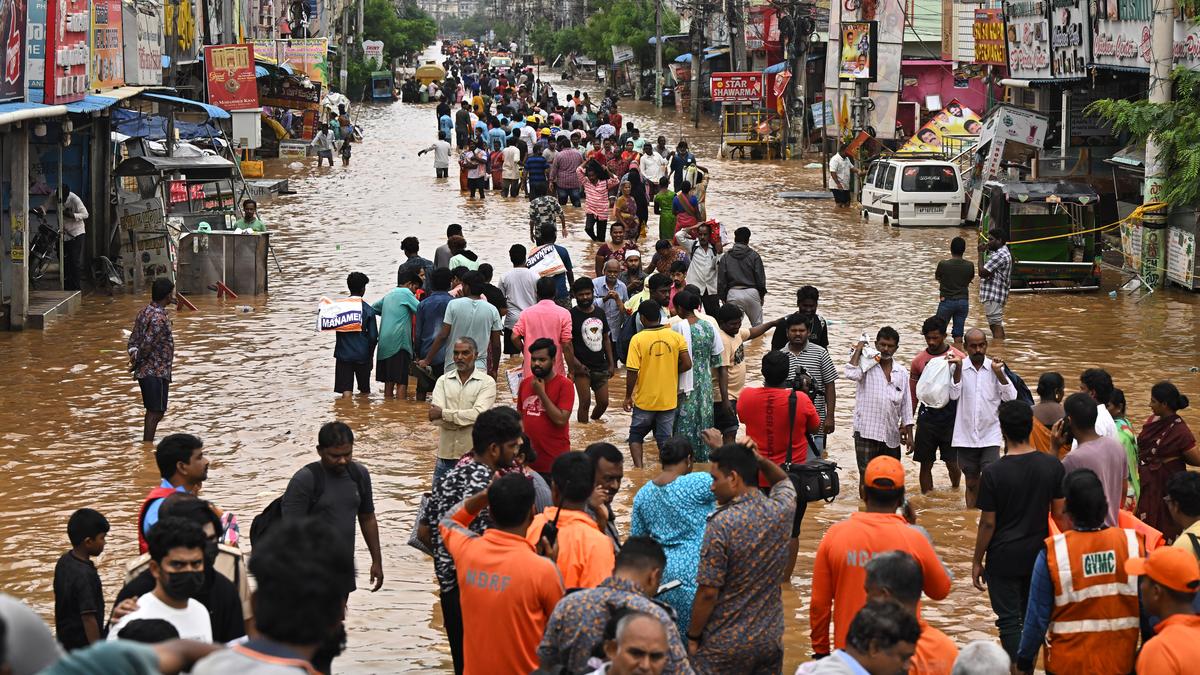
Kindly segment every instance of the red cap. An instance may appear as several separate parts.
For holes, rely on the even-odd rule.
[[[890,456],[878,456],[869,462],[865,471],[864,482],[866,486],[878,489],[891,490],[904,487],[905,481],[905,473],[900,461]]]
[[[1188,550],[1171,546],[1166,546],[1156,549],[1144,558],[1129,558],[1125,564],[1125,569],[1128,574],[1136,576],[1144,575],[1163,586],[1182,593],[1193,593],[1200,589],[1200,565],[1193,554]]]

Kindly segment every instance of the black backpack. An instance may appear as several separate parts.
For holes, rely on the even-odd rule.
[[[265,537],[276,523],[283,520],[282,505],[283,495],[273,500],[261,513],[252,520],[250,531],[250,538],[252,543],[259,542],[261,537]],[[314,485],[308,507],[309,514],[322,497],[325,487],[326,475],[318,460],[303,467],[313,475]],[[359,466],[352,461],[347,466],[347,471],[355,483],[360,497],[366,492],[365,483],[366,478]]]
[[[1035,400],[1031,391],[1022,378],[1018,375],[1006,364],[1002,367],[1007,377],[1011,383],[1012,382],[1017,393],[1017,400],[1024,402],[1031,406],[1035,404]]]

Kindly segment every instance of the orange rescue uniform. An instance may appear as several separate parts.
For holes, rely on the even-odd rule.
[[[460,504],[438,524],[444,544],[454,559],[463,615],[463,655],[465,675],[504,673],[529,673],[538,668],[537,648],[553,609],[564,593],[560,576],[553,562],[537,554],[532,546],[522,537],[492,528],[479,535],[467,529],[474,517]]]
[[[811,639],[814,653],[830,654],[829,631],[831,612],[835,627],[834,648],[844,648],[850,624],[856,614],[866,603],[865,581],[867,564],[875,555],[895,550],[908,552],[922,567],[925,594],[935,600],[944,599],[950,591],[951,579],[930,542],[922,532],[894,513],[877,513],[857,512],[848,519],[833,525],[821,540],[814,565],[810,611]]]
[[[918,616],[919,624],[921,628],[920,637],[916,645],[909,672],[910,675],[951,675],[954,664],[958,656],[958,650],[955,642],[943,632],[927,623]]]
[[[1046,565],[1053,585],[1054,601],[1047,633],[1046,671],[1061,673],[1082,673],[1123,675],[1132,671],[1140,631],[1139,615],[1138,578],[1125,572],[1125,560],[1143,556],[1140,539],[1135,531],[1118,528],[1106,528],[1098,531],[1071,531],[1046,538]]]
[[[557,542],[558,548],[557,564],[566,588],[594,588],[613,573],[615,563],[615,552],[612,540],[600,530],[595,520],[585,512],[574,510],[563,510],[557,524],[558,530]],[[542,529],[546,523],[554,521],[559,508],[551,506],[535,516],[527,532],[526,541],[534,547],[541,538]]]
[[[1192,669],[1200,666],[1200,616],[1180,614],[1175,614],[1163,620],[1155,626],[1156,636],[1145,643],[1137,660],[1137,670],[1138,674],[1169,675],[1196,672]]]

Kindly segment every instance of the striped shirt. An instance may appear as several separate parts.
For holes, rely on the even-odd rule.
[[[812,379],[817,393],[813,398],[813,403],[824,425],[827,410],[825,397],[823,393],[827,384],[838,379],[838,373],[826,349],[814,343],[810,340],[806,344],[805,348],[798,353],[785,346],[783,353],[789,357],[789,380],[794,382],[802,368]]]
[[[609,190],[618,184],[618,179],[610,177],[606,181],[602,180],[594,182],[586,178],[584,169],[581,165],[577,170],[577,174],[582,182],[585,199],[586,213],[592,215],[601,220],[607,220],[609,209]]]

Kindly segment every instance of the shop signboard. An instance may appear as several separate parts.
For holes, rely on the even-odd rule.
[[[24,58],[25,44],[25,36],[27,29],[26,4],[25,0],[7,0],[3,5],[4,11],[0,13],[0,39],[4,51],[3,70],[0,74],[0,101],[23,99],[25,92],[24,76],[25,66]]]
[[[1020,0],[1005,3],[1005,9],[1008,67],[1011,78],[1032,80],[1049,79],[1052,75],[1050,66],[1051,50],[1050,30],[1048,16],[1050,0]]]
[[[878,50],[877,21],[845,21],[840,24],[840,35],[838,63],[838,79],[845,80],[875,82],[877,75],[877,56]]]
[[[956,26],[955,5],[954,0],[942,0],[941,5],[941,35],[940,56],[942,60],[952,61],[954,57],[955,45],[955,30]]]
[[[1151,22],[1153,7],[1153,0],[1094,0],[1092,22],[1094,26],[1092,64],[1104,66],[1116,66],[1149,69],[1151,61]]]
[[[364,57],[367,62],[374,62],[377,67],[383,67],[384,63],[384,42],[377,40],[365,40],[362,44],[364,53]]]
[[[327,38],[309,38],[278,41],[276,45],[277,52],[276,57],[281,64],[285,63],[289,65],[297,75],[306,75],[313,83],[319,83],[323,86],[328,85]]]
[[[126,282],[132,285],[138,277],[138,269],[142,279],[152,279],[165,275],[174,276],[176,241],[164,223],[164,214],[161,199],[153,198],[128,201],[121,200],[118,206],[118,216],[122,231],[128,233],[128,238],[122,242],[122,259],[128,261],[125,268]]]
[[[93,0],[92,8],[90,49],[91,55],[91,88],[102,89],[119,87],[125,85],[123,45],[123,20],[121,0]]]
[[[27,0],[27,13],[25,49],[25,100],[32,103],[42,103],[44,99],[44,82],[45,64],[47,0]]]
[[[612,45],[611,48],[613,59],[612,63],[615,65],[623,63],[628,61],[632,61],[635,57],[634,51],[632,47],[627,45]]]
[[[1175,65],[1184,67],[1190,70],[1200,70],[1200,25],[1194,17],[1190,18],[1186,17],[1175,21],[1173,52]]]
[[[710,83],[710,94],[712,102],[729,103],[756,103],[761,101],[763,97],[763,74],[759,72],[717,72],[711,74]]]
[[[91,25],[89,0],[55,0],[47,4],[44,92],[44,102],[48,104],[60,104],[82,100],[88,91],[91,82],[89,68],[91,62],[88,34]]]
[[[1089,24],[1087,0],[1050,0],[1051,10],[1051,71],[1057,79],[1086,78],[1088,64],[1091,60],[1091,31]]]
[[[148,2],[124,3],[122,24],[125,84],[149,86],[162,84],[163,23],[161,10],[157,4]]]
[[[277,47],[276,48],[277,40],[269,38],[263,39],[253,39],[249,41],[253,46],[255,55],[259,57],[265,57],[274,60],[278,60]]]
[[[1005,38],[1005,29],[1003,13],[1001,9],[976,9],[974,16],[973,32],[974,44],[974,63],[985,65],[1006,65]]]
[[[205,47],[205,64],[208,102],[227,110],[242,110],[258,108],[258,92],[256,82],[253,46],[249,44],[210,46]]]

